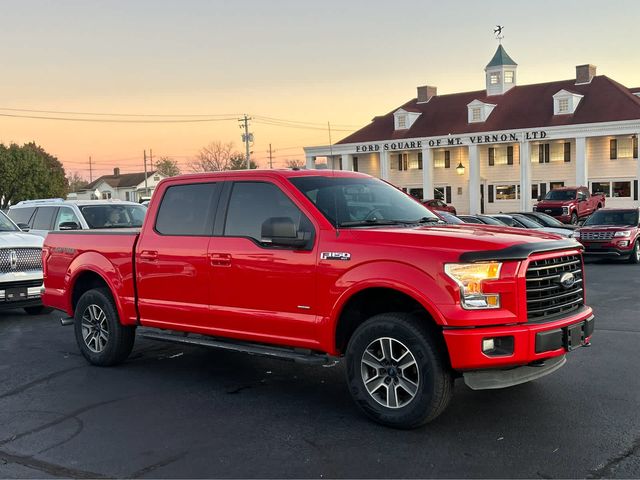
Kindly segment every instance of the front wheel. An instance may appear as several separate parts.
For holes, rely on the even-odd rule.
[[[451,399],[453,388],[453,376],[448,364],[442,343],[434,332],[418,317],[404,313],[384,313],[372,317],[357,328],[349,342],[346,353],[346,367],[347,381],[354,401],[368,416],[377,422],[392,427],[406,429],[419,427],[434,419],[444,411]]]
[[[633,248],[631,254],[628,259],[629,263],[636,264],[640,263],[640,240],[636,240]]]
[[[87,291],[80,298],[76,307],[74,317],[74,324],[76,340],[82,354],[90,363],[100,366],[110,366],[120,363],[126,359],[132,350],[135,338],[135,327],[121,325],[113,299],[109,290],[104,287]]]
[[[578,216],[574,211],[571,215],[570,223],[573,225],[577,225],[578,223]]]

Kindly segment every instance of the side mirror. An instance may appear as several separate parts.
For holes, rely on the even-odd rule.
[[[298,232],[292,219],[288,217],[271,217],[264,221],[261,228],[261,242],[268,243],[276,246],[295,247],[303,247],[307,244],[309,235],[302,232]]]
[[[69,222],[62,222],[59,226],[59,230],[63,231],[64,230],[80,230],[80,226],[75,222],[71,221]]]
[[[17,227],[21,230],[25,232],[28,232],[30,229],[29,225],[24,223],[16,223]]]

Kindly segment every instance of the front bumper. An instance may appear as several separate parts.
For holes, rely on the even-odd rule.
[[[24,281],[22,282],[16,282],[0,283],[0,310],[14,309],[33,306],[38,306],[42,305],[41,293],[43,288],[41,281],[38,285],[34,285],[35,282]]]
[[[571,315],[562,319],[544,323],[528,323],[504,326],[472,328],[444,328],[443,333],[449,353],[451,365],[454,370],[462,371],[522,366],[560,356],[584,344],[589,342],[594,326],[592,309],[585,306]],[[483,340],[500,337],[513,337],[513,353],[506,355],[488,355],[483,352],[482,347]]]
[[[604,243],[602,242],[595,242],[591,243],[587,242],[583,243],[585,249],[583,253],[586,255],[615,257],[622,257],[631,255],[634,244],[628,239],[622,239],[619,241],[625,241],[629,244],[625,247],[620,247],[617,243],[609,242]]]

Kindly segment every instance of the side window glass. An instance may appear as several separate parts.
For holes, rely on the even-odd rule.
[[[198,183],[196,184],[178,185],[167,188],[158,211],[155,228],[157,232],[163,235],[194,236],[204,236],[211,235],[212,231],[213,219],[217,205],[213,205],[213,200],[217,193],[218,183]]]
[[[52,226],[54,213],[55,214],[58,207],[44,207],[42,206],[37,209],[33,223],[32,229],[37,230],[50,230]]]
[[[9,210],[8,215],[17,225],[19,223],[24,224],[29,224],[30,221],[35,211],[35,207],[29,207],[27,208],[15,208]]]
[[[81,229],[81,224],[78,218],[72,209],[67,207],[60,207],[58,213],[54,227],[54,230],[60,230],[60,224],[67,222],[75,222]]]
[[[270,183],[258,182],[238,182],[234,184],[229,203],[225,225],[224,236],[249,237],[259,242],[261,241],[261,232],[263,223],[268,219],[274,217],[288,217],[292,219],[298,231],[312,231],[311,223],[291,200],[276,186]]]

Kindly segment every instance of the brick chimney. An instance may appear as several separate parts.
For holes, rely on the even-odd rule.
[[[417,86],[417,103],[425,103],[429,101],[432,97],[437,96],[437,87],[433,86]]]
[[[576,84],[585,84],[590,83],[594,76],[596,76],[596,65],[586,64],[584,65],[580,65],[576,66]]]
[[[120,174],[120,170],[117,166],[113,171],[114,171],[114,176],[119,176]]]

